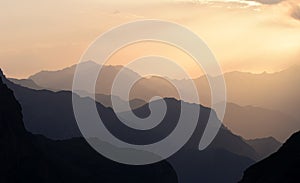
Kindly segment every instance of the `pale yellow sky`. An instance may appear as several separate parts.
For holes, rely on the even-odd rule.
[[[57,70],[77,63],[85,50],[94,39],[106,30],[123,23],[147,18],[169,20],[183,25],[193,31],[206,42],[219,61],[224,71],[238,70],[256,72],[269,71],[269,72],[281,70],[291,65],[300,63],[300,0],[260,0],[255,1],[232,0],[200,1],[173,1],[169,0],[159,1],[119,1],[115,0],[110,3],[99,0],[87,0],[83,1],[77,0],[44,1],[34,0],[21,1],[13,0],[2,0],[0,4],[0,25],[1,29],[0,40],[0,66],[9,77],[24,78],[41,70]],[[115,64],[125,63],[137,56],[150,53],[142,51],[151,49],[151,54],[167,55],[178,59],[195,77],[199,72],[185,56],[172,48],[167,48],[163,45],[147,44],[137,45],[124,49],[113,58],[110,63]]]

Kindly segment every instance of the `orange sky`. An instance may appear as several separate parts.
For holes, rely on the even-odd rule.
[[[169,20],[183,25],[193,31],[207,43],[219,61],[224,71],[238,70],[256,72],[269,71],[269,72],[281,70],[291,65],[300,63],[300,0],[286,0],[279,3],[269,4],[261,4],[253,1],[233,0],[200,1],[196,4],[191,1],[119,1],[115,0],[109,3],[99,0],[90,0],[82,1],[78,0],[44,1],[34,0],[20,1],[12,0],[0,2],[0,25],[1,29],[0,42],[0,66],[9,77],[24,78],[41,70],[56,70],[69,66],[78,62],[82,53],[95,38],[108,29],[123,23],[147,18]],[[125,63],[129,60],[143,54],[154,53],[174,58],[186,68],[195,76],[199,75],[200,71],[196,69],[190,59],[178,50],[161,45],[146,43],[142,45],[135,45],[120,51],[110,63],[116,64]],[[279,2],[279,0],[261,0],[261,2]],[[142,50],[151,50],[145,52]]]

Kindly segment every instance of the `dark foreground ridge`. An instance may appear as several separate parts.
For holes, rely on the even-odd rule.
[[[277,152],[273,154],[269,157],[254,165],[247,169],[241,183],[283,183],[281,182],[289,183],[293,183],[300,182],[300,131],[291,136],[281,148]]]

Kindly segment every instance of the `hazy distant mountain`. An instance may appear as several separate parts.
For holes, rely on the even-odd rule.
[[[34,75],[29,77],[29,79],[33,80],[34,82],[45,89],[48,89],[56,91],[65,90],[70,90],[72,89],[72,85],[74,73],[76,68],[76,65],[57,71],[42,71]],[[91,69],[98,66],[96,63],[92,62],[88,62],[84,64],[87,68],[87,70]]]
[[[298,109],[300,106],[300,66],[295,65],[279,72],[273,73],[251,74],[253,73],[237,72],[238,71],[226,73],[225,72],[224,77],[226,83],[227,93],[227,101],[241,106],[252,106],[279,111],[296,119],[300,119],[300,115]],[[205,75],[194,80],[196,86],[198,90],[201,101],[201,105],[210,106],[210,89],[207,78]],[[172,80],[182,86],[185,86],[187,80]],[[208,76],[213,80],[217,77],[212,77]],[[172,95],[176,96],[176,92]]]
[[[256,74],[241,72],[231,72],[223,74],[226,82],[227,94],[227,99],[229,103],[233,103],[242,106],[254,106],[281,112],[296,119],[300,119],[300,116],[297,109],[300,107],[300,66],[295,65],[283,71],[275,73],[268,73]],[[165,96],[172,97],[177,98],[178,95],[173,88],[168,85],[162,83],[166,83],[165,79],[159,79],[155,77],[144,79],[143,86],[151,87],[155,89],[160,88],[157,92],[161,95],[166,90]],[[200,103],[206,106],[210,106],[210,88],[206,76],[203,76],[194,80],[196,86],[201,100]],[[186,80],[174,80],[172,81],[182,86],[186,86]],[[213,80],[216,77],[209,77]],[[189,93],[189,91],[185,91],[183,92]],[[141,96],[137,97],[141,99]],[[147,93],[143,95],[147,95]]]
[[[300,107],[300,99],[299,95],[300,91],[300,66],[295,65],[283,71],[275,73],[268,73],[256,74],[241,72],[233,72],[225,73],[224,76],[226,83],[228,101],[242,106],[246,106],[250,105],[279,111],[300,119],[300,117],[296,109]],[[156,77],[144,78],[135,86],[132,94],[132,98],[139,98],[146,101],[154,95],[159,95],[165,97],[173,97],[178,98],[178,94],[173,86],[163,78]],[[59,71],[43,71],[32,76],[30,78],[38,85],[46,89],[61,90],[70,90],[72,85],[73,77],[76,65]],[[105,78],[105,82],[100,80],[96,89],[96,93],[101,94],[110,94],[110,90],[113,79],[122,66],[103,66],[103,73],[99,76]],[[201,99],[201,105],[210,106],[210,90],[206,77],[204,76],[194,80]],[[131,78],[136,78],[140,76],[132,70],[127,69],[126,72],[127,76]],[[96,63],[90,61],[85,63],[87,71],[91,68],[99,67]],[[186,80],[173,80],[172,81],[181,85],[181,86],[185,86]],[[183,91],[188,93],[190,91]]]
[[[191,166],[188,178],[199,180],[198,178],[209,180],[212,182],[219,182],[222,180],[231,180],[228,182],[236,181],[241,178],[243,170],[254,162],[250,159],[255,159],[257,155],[253,148],[244,142],[242,138],[234,135],[224,127],[222,128],[214,141],[208,149],[202,152],[198,150],[199,141],[203,133],[204,126],[211,111],[209,108],[205,108],[201,106],[201,114],[198,126],[193,136],[180,152],[176,153],[169,161],[173,166],[179,164],[183,167],[187,168]],[[71,92],[52,92],[43,90],[37,91],[19,86],[5,80],[12,89],[16,91],[15,93],[18,97],[23,108],[24,118],[28,120],[26,126],[28,130],[36,131],[33,133],[43,134],[55,139],[68,138],[75,136],[81,136],[72,112],[71,96]],[[156,139],[165,136],[167,131],[172,129],[172,125],[176,125],[175,121],[178,114],[178,105],[180,102],[174,99],[166,99],[168,106],[168,110],[167,115],[162,124],[173,124],[158,128],[153,131],[133,135],[131,130],[125,128],[120,131],[120,126],[116,125],[121,122],[116,117],[115,113],[109,108],[107,108],[100,104],[96,104],[103,120],[107,122],[106,124],[113,134],[125,141],[135,140],[147,141]],[[148,109],[147,105],[135,110],[144,112]],[[90,100],[87,97],[80,100]],[[188,172],[181,172],[184,176]],[[61,157],[65,157],[61,152]],[[189,163],[193,160],[194,164]],[[214,174],[219,176],[210,176]],[[150,132],[154,132],[152,136]],[[195,158],[199,159],[196,162]],[[34,103],[32,100],[34,96]],[[49,146],[52,146],[50,142]],[[246,158],[246,156],[251,158]]]
[[[300,116],[298,110],[300,107],[300,66],[294,66],[277,73],[267,74],[269,73],[256,74],[237,72],[224,73],[224,77],[226,82],[228,104],[224,120],[224,124],[235,133],[249,139],[272,136],[281,141],[285,141],[291,134],[300,129]],[[165,97],[174,97],[178,99],[178,93],[174,87],[167,81],[163,78],[155,77],[143,78],[132,90],[132,96],[146,100],[146,101],[153,96],[157,95]],[[201,104],[207,106],[211,106],[210,97],[210,89],[207,78],[204,76],[194,80],[194,82],[197,88]],[[184,80],[171,80],[175,83],[185,88],[187,82]],[[146,86],[151,89],[142,92],[146,87],[139,86]],[[182,91],[189,95],[191,91]],[[191,99],[186,102],[194,102]],[[209,77],[213,80],[217,78]]]
[[[298,110],[300,106],[300,66],[294,66],[277,73],[267,74],[269,73],[256,74],[236,72],[225,73],[224,77],[226,81],[227,95],[229,102],[225,117],[224,122],[233,132],[242,136],[248,139],[268,137],[266,136],[272,136],[281,141],[286,140],[291,134],[300,129],[299,115]],[[158,77],[141,78],[133,87],[130,94],[130,99],[138,99],[148,101],[154,96],[169,97],[173,97],[179,99],[178,91],[164,78]],[[45,88],[51,88],[57,90],[70,90],[74,72],[76,65],[59,71],[42,72],[30,77],[33,80],[39,85]],[[122,67],[120,66],[104,66],[104,73],[100,76],[105,78],[105,83],[98,82],[96,93],[99,94],[110,95],[110,90],[113,79],[116,74]],[[210,106],[210,90],[207,80],[204,76],[194,80],[200,97],[201,105]],[[186,89],[186,80],[171,80]],[[128,77],[135,78],[140,76],[130,70],[126,70]],[[86,69],[97,67],[97,64],[93,62],[86,62]],[[99,96],[97,101],[106,103],[108,107],[110,103],[105,100]],[[189,95],[191,91],[182,91]],[[190,100],[189,102],[195,102]]]
[[[244,141],[256,150],[255,151],[259,154],[260,159],[263,159],[267,157],[278,150],[282,144],[272,137],[267,137],[269,138],[253,139]]]
[[[130,95],[130,99],[138,99],[148,101],[155,96],[160,96],[163,98],[167,97],[171,97],[179,99],[179,96],[176,90],[166,79],[161,77],[157,77],[141,78],[141,76],[133,71],[125,68],[127,78],[134,80],[139,77],[141,79],[135,84],[131,90]],[[53,91],[57,91],[66,90],[70,91],[72,88],[73,78],[77,65],[72,66],[61,70],[55,71],[42,71],[33,75],[28,78],[34,81],[38,85],[45,89],[49,89]],[[95,93],[98,94],[111,95],[111,90],[113,81],[119,71],[125,67],[119,66],[107,66],[103,65],[102,71],[99,75],[96,87]],[[92,61],[81,63],[85,69],[88,74],[90,69],[93,69],[100,66],[98,64]],[[117,96],[123,99],[127,96]],[[182,82],[178,84],[186,84]],[[189,93],[189,91],[185,91],[185,93]]]
[[[101,97],[101,95],[111,95],[111,90],[114,79],[120,70],[124,69],[126,74],[125,75],[132,80],[140,79],[134,86],[131,90],[129,98],[132,100],[138,99],[139,100],[149,101],[153,96],[170,97],[174,97],[178,98],[178,95],[176,95],[176,89],[171,85],[165,79],[156,77],[152,77],[148,79],[141,78],[141,76],[133,71],[129,69],[125,68],[121,66],[108,66],[104,65],[100,73],[97,81],[95,93]],[[45,89],[48,89],[54,91],[59,91],[64,90],[71,91],[72,89],[73,78],[77,65],[72,66],[58,71],[42,71],[28,78],[33,81]],[[87,73],[92,69],[99,67],[99,65],[91,60],[87,62],[81,63]],[[117,96],[124,100],[128,96]],[[164,90],[158,90],[157,88],[160,88]],[[80,92],[85,92],[84,90]],[[103,102],[98,100],[96,101]]]
[[[283,142],[292,134],[296,131],[300,129],[300,124],[299,120],[297,120],[281,112],[273,110],[265,109],[260,107],[246,106],[241,106],[231,103],[227,103],[226,113],[224,119],[224,124],[236,134],[240,135],[247,139],[251,139],[262,138],[270,136],[274,137],[279,140]]]
[[[177,178],[176,174],[170,165],[165,161],[151,165],[139,166],[134,166],[122,165],[107,159],[103,157],[96,152],[86,143],[84,139],[80,138],[62,141],[53,141],[41,136],[35,136],[25,131],[22,119],[21,107],[14,97],[13,92],[3,84],[0,75],[0,130],[1,134],[0,139],[0,183],[23,182],[39,183],[43,182],[47,183],[58,182],[74,182],[79,183],[86,182],[90,183],[103,182],[110,182],[114,183],[121,182],[177,182]]]
[[[297,119],[300,119],[300,115],[298,111],[300,104],[300,66],[295,65],[287,69],[280,72],[268,74],[269,73],[255,74],[236,72],[226,73],[225,78],[227,87],[228,99],[229,102],[235,103],[243,106],[248,105],[257,106],[282,112],[291,116]]]
[[[267,158],[256,164],[247,169],[241,182],[242,183],[283,183],[281,182],[289,183],[300,182],[300,173],[299,175],[300,169],[300,132],[297,132],[290,137],[277,152],[273,154]]]
[[[29,88],[37,90],[42,89],[41,87],[36,84],[33,80],[29,79],[20,79],[8,78],[9,80],[16,84]]]
[[[73,78],[77,65],[72,66],[58,71],[42,71],[34,75],[28,78],[32,80],[37,84],[45,89],[50,89],[54,91],[66,90],[71,91],[72,89]],[[95,94],[101,94],[110,95],[112,86],[113,80],[121,69],[124,68],[121,66],[108,66],[104,65],[99,75],[96,87]],[[99,65],[91,60],[87,62],[81,63],[83,69],[87,74],[92,69],[99,67]],[[133,79],[141,77],[138,74],[124,67],[126,73],[126,76]]]

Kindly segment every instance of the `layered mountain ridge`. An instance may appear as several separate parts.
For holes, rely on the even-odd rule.
[[[200,152],[198,149],[198,144],[203,132],[203,126],[205,126],[205,120],[211,112],[210,109],[201,107],[202,116],[197,128],[189,142],[178,152],[173,156],[168,159],[168,161],[176,171],[177,176],[175,179],[174,174],[168,164],[164,163],[156,165],[152,165],[144,169],[124,166],[111,164],[110,161],[100,156],[86,144],[84,140],[80,138],[60,141],[54,141],[46,139],[43,137],[34,138],[33,142],[51,162],[65,179],[72,177],[73,174],[81,174],[76,171],[82,171],[82,162],[85,162],[100,170],[104,160],[106,167],[115,166],[107,169],[103,174],[98,175],[107,178],[111,176],[111,171],[125,171],[119,175],[125,180],[132,182],[138,182],[133,180],[144,180],[145,175],[143,170],[154,171],[151,175],[158,175],[146,179],[153,182],[158,177],[162,180],[174,182],[177,177],[186,180],[190,182],[197,182],[200,180],[206,180],[210,182],[219,182],[222,180],[229,182],[237,181],[241,178],[243,170],[254,162],[253,160],[256,156],[256,152],[239,137],[234,135],[229,131],[223,127],[213,143],[207,150]],[[55,137],[61,130],[61,134],[67,134],[69,138],[80,136],[80,132],[73,117],[72,105],[71,100],[72,94],[69,92],[54,92],[43,90],[37,91],[13,84],[4,78],[6,84],[13,89],[23,108],[25,123],[27,129],[35,127],[36,130],[41,130],[38,134],[49,135],[50,132]],[[117,121],[113,110],[107,108],[100,104],[97,104],[100,113],[113,125]],[[172,106],[166,122],[174,121],[174,114],[171,110],[176,110],[179,101],[172,99],[167,99],[166,103]],[[100,180],[96,171],[85,171],[84,177],[75,177],[71,180],[75,179],[82,180],[87,177],[92,176],[94,180]],[[137,170],[141,176],[137,178],[133,176],[125,176],[126,173],[132,173]],[[192,166],[193,171],[184,172],[181,166],[186,168]],[[75,166],[75,169],[71,167],[70,171],[65,172],[62,170],[68,170],[70,165]],[[163,171],[161,174],[155,171],[163,167]],[[147,110],[147,106],[140,108],[141,111]],[[77,129],[76,133],[67,130]],[[76,152],[76,154],[69,156],[70,152]],[[83,100],[91,100],[87,98],[80,98]],[[128,136],[129,140],[134,136]],[[111,180],[119,180],[116,177]],[[253,157],[250,159],[243,156]],[[36,121],[33,124],[30,120]],[[91,158],[87,159],[86,154]],[[48,130],[47,134],[43,130]],[[58,163],[62,161],[63,165]],[[235,142],[230,145],[231,141]],[[54,121],[52,117],[56,117]],[[211,176],[214,174],[219,176]],[[71,118],[71,121],[66,120]],[[64,111],[68,109],[69,112]],[[80,150],[77,154],[78,148]],[[98,159],[97,162],[94,158]],[[70,156],[70,158],[64,158]]]
[[[266,73],[256,74],[240,72],[231,72],[223,74],[227,87],[228,107],[225,116],[224,123],[235,133],[249,139],[262,138],[271,136],[283,142],[293,133],[300,128],[300,124],[298,121],[300,117],[295,109],[300,107],[299,95],[300,89],[296,83],[300,82],[300,66],[293,66],[282,71],[275,73]],[[130,100],[137,99],[147,102],[154,96],[166,97],[179,99],[178,93],[174,87],[164,77],[155,77],[143,78],[133,71],[125,68],[127,77],[133,79],[141,78],[132,88],[129,96]],[[76,65],[57,71],[44,71],[36,74],[30,77],[38,85],[45,89],[51,89],[55,91],[62,90],[71,90],[73,78],[76,67]],[[95,92],[98,95],[110,95],[112,83],[114,78],[123,66],[103,66],[102,71],[99,76]],[[201,77],[193,80],[197,88],[199,95],[201,104],[210,107],[210,89],[206,76]],[[100,67],[94,62],[90,61],[83,64],[87,71],[91,68]],[[186,84],[186,80],[179,80],[171,79],[171,81],[185,88]],[[103,97],[96,97],[98,102],[105,103]],[[123,101],[127,96],[117,96]],[[218,79],[215,77],[209,77],[212,79]],[[275,130],[281,127],[281,131]],[[193,103],[195,101],[184,101]],[[190,91],[183,91],[188,94]],[[111,104],[106,102],[108,107]]]

